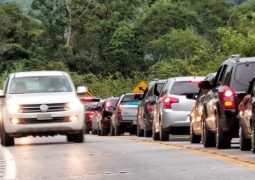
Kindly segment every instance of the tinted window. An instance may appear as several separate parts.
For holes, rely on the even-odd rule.
[[[174,83],[170,91],[170,94],[179,95],[185,95],[191,93],[198,93],[199,90],[198,83],[195,83],[188,81],[184,82],[174,82]]]
[[[35,93],[56,92],[71,92],[72,90],[71,86],[67,77],[65,76],[35,76],[33,77],[17,77],[12,79],[9,92],[11,94],[16,94]]]
[[[113,99],[108,99],[107,102],[111,102],[110,103],[112,107],[116,107],[118,100],[119,99],[115,98]]]
[[[244,91],[246,92],[249,86],[249,83],[255,75],[255,63],[241,63],[243,64],[238,64],[235,71],[234,78],[233,82],[231,83],[231,87],[237,91]]]
[[[125,95],[122,99],[120,103],[120,104],[124,105],[122,104],[128,104],[126,105],[131,104],[139,104],[140,100],[137,98],[134,97],[139,96],[140,96],[141,98],[142,94],[128,94],[130,95]]]
[[[92,103],[88,104],[88,105],[86,109],[88,111],[94,110],[98,103]]]

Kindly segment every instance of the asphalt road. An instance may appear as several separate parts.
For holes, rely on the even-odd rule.
[[[153,180],[173,180],[177,179],[184,180],[209,180],[222,179],[230,180],[241,179],[250,180],[255,179],[255,155],[250,152],[241,152],[238,148],[238,144],[234,144],[234,147],[230,150],[222,150],[220,151],[213,148],[204,149],[201,145],[192,145],[184,138],[175,137],[168,142],[154,142],[149,138],[138,138],[134,136],[102,137],[86,135],[86,143],[81,144],[67,143],[64,136],[60,136],[45,138],[32,138],[32,137],[16,139],[16,146],[5,148],[4,149],[9,151],[15,161],[17,172],[16,179],[19,180],[67,180],[102,180],[123,180],[132,180],[136,179]]]

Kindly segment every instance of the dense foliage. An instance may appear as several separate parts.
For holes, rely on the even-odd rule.
[[[124,92],[129,92],[141,80],[149,81],[156,78],[166,78],[174,76],[191,75],[204,75],[217,70],[219,64],[232,54],[240,54],[244,56],[255,56],[255,2],[242,0],[136,0],[111,0],[107,1],[97,0],[25,0],[25,8],[14,2],[0,0],[0,81],[2,82],[10,72],[33,70],[62,70],[69,71],[77,85],[87,85],[95,95],[104,97],[111,96],[117,96]]]

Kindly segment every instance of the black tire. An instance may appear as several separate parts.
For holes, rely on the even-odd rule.
[[[144,129],[144,137],[152,137],[152,132],[153,131],[149,130]]]
[[[195,135],[194,133],[192,123],[190,126],[190,142],[193,143],[200,143],[201,139],[201,136],[199,135]]]
[[[85,129],[85,134],[89,134],[91,129],[87,127]]]
[[[138,122],[137,124],[137,133],[136,133],[138,137],[142,137],[143,135],[143,130],[140,129],[140,126]]]
[[[155,130],[155,127],[153,125],[152,132],[152,137],[154,141],[159,140],[160,140],[159,133],[158,134]]]
[[[231,148],[231,141],[230,134],[228,132],[224,132],[221,127],[220,118],[221,117],[217,117],[219,115],[216,115],[217,118],[216,132],[215,135],[216,145],[217,149],[227,149]]]
[[[101,124],[101,128],[102,128],[100,131],[102,136],[106,136],[107,134],[107,129],[103,126],[105,125]]]
[[[73,137],[71,133],[70,135],[65,136],[67,137],[67,142],[73,142]]]
[[[120,132],[120,128],[117,124],[116,127],[114,129],[114,134],[115,136],[119,136],[121,133]]]
[[[73,142],[78,143],[83,143],[84,141],[84,132],[82,131],[76,134],[73,134],[72,136]]]
[[[251,150],[251,139],[248,139],[246,138],[243,130],[241,126],[240,128],[239,135],[240,139],[239,137],[240,145],[240,150],[244,151],[248,151]]]
[[[165,131],[162,125],[160,127],[160,133],[159,134],[161,142],[162,141],[169,141],[169,133]]]
[[[204,147],[215,147],[216,145],[215,137],[215,133],[209,131],[206,125],[205,124],[204,122],[203,124],[203,135],[202,140]]]
[[[251,149],[254,154],[255,152],[255,125],[253,121],[252,123],[252,129],[251,142]]]
[[[6,146],[14,146],[15,144],[14,137],[10,137],[6,132],[3,126],[1,128],[1,145]]]

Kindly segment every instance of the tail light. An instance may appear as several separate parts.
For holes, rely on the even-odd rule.
[[[153,105],[149,105],[148,103],[147,108],[148,113],[149,112],[153,112],[154,110],[154,106]]]
[[[94,112],[90,112],[89,115],[89,119],[92,119],[94,115]]]
[[[227,109],[234,109],[235,107],[235,94],[234,90],[228,87],[226,88],[225,88],[223,92],[221,94],[221,102],[224,108]]]
[[[168,96],[164,98],[163,101],[163,107],[166,109],[171,109],[172,108],[172,104],[177,103],[179,103],[179,99],[174,97],[170,97]]]
[[[118,117],[121,117],[122,113],[122,109],[119,105],[117,108],[117,113]]]

